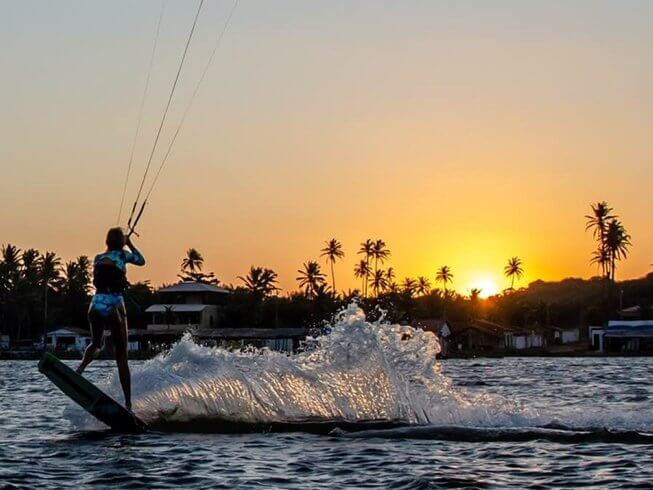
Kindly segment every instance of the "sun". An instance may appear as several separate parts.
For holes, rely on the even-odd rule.
[[[481,290],[479,297],[483,298],[487,298],[494,295],[498,294],[500,292],[499,288],[496,283],[492,278],[486,277],[479,277],[470,282],[469,290],[476,288]]]

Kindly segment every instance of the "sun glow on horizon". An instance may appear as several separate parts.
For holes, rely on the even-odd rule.
[[[501,291],[500,290],[495,280],[490,277],[485,276],[476,278],[470,283],[467,293],[469,293],[473,289],[479,289],[480,291],[479,296],[484,299],[497,294]]]

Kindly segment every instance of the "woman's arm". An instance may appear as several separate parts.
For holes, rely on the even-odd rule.
[[[128,236],[126,239],[126,244],[130,251],[131,252],[126,253],[126,257],[125,260],[127,263],[131,263],[138,266],[142,266],[145,265],[145,260],[142,254],[137,249],[134,245]]]

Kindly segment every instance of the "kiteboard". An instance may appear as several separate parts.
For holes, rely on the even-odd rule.
[[[50,353],[45,353],[38,364],[38,369],[66,395],[89,413],[115,431],[123,433],[139,433],[147,430],[147,425],[132,413],[99,389],[92,383],[63,363],[56,357]]]

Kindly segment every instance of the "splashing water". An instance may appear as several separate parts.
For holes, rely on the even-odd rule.
[[[490,395],[471,396],[454,388],[450,380],[440,373],[436,357],[441,347],[434,334],[406,326],[392,325],[381,319],[374,323],[367,322],[363,310],[353,303],[338,315],[329,333],[315,339],[315,349],[291,355],[265,350],[238,352],[196,345],[187,334],[167,352],[132,369],[133,409],[140,417],[150,424],[181,423],[210,419],[246,423],[358,422],[383,421],[406,424],[470,425],[494,426],[506,424],[515,425],[534,417],[501,397]],[[81,410],[68,410],[68,414],[76,426],[85,428],[97,424]],[[100,387],[116,399],[122,399],[118,377],[113,375]]]

